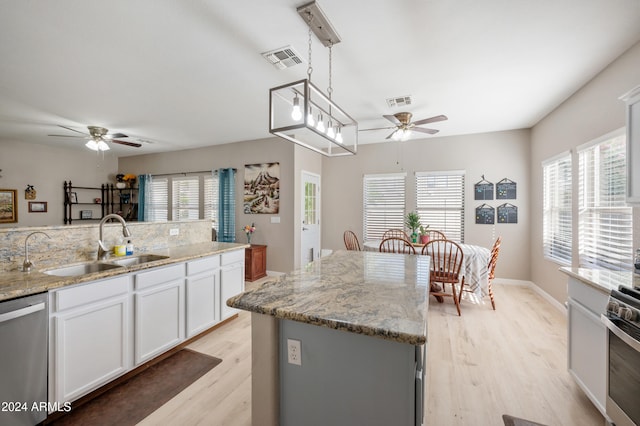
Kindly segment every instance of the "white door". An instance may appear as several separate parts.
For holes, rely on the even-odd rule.
[[[302,194],[302,202],[301,215],[302,219],[301,232],[301,246],[300,266],[302,267],[306,265],[310,262],[320,257],[320,176],[318,175],[303,171],[302,174],[302,184],[301,188]]]

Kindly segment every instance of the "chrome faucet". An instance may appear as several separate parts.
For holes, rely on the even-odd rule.
[[[48,237],[46,238],[51,238],[49,235],[44,232],[40,231],[36,231],[31,233],[25,238],[25,258],[23,264],[23,272],[30,272],[33,266],[33,263],[29,260],[28,245],[28,241],[31,236],[35,234],[43,234]]]
[[[109,250],[107,248],[104,244],[103,239],[103,226],[107,220],[111,219],[115,219],[121,222],[123,229],[123,235],[125,238],[131,236],[131,234],[124,219],[120,215],[114,214],[109,214],[102,218],[99,224],[99,230],[98,251],[97,260],[104,260],[107,258]]]

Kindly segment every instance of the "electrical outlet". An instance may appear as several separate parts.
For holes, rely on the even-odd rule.
[[[170,236],[178,236],[179,234],[179,228],[171,228],[170,231]]]
[[[291,364],[300,366],[302,365],[301,354],[301,341],[293,339],[287,339],[287,347],[288,363]]]

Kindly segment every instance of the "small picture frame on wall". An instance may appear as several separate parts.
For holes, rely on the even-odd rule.
[[[92,210],[81,210],[80,213],[80,219],[92,219]]]
[[[0,189],[0,223],[11,223],[18,222],[17,201],[17,190],[13,189]]]
[[[28,205],[28,211],[32,213],[42,213],[47,212],[48,203],[46,202],[29,202]]]
[[[68,200],[70,204],[76,204],[78,203],[77,194],[76,192],[69,192],[68,196],[69,198],[69,200]]]

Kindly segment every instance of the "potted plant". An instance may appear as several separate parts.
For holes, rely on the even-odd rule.
[[[426,244],[429,242],[429,238],[428,231],[429,225],[428,225],[425,227],[421,225],[419,227],[420,244]]]
[[[418,213],[414,211],[415,212],[410,212],[406,215],[405,222],[406,227],[412,231],[411,238],[413,243],[417,243],[417,236],[418,238],[417,231],[421,225],[420,220]]]

